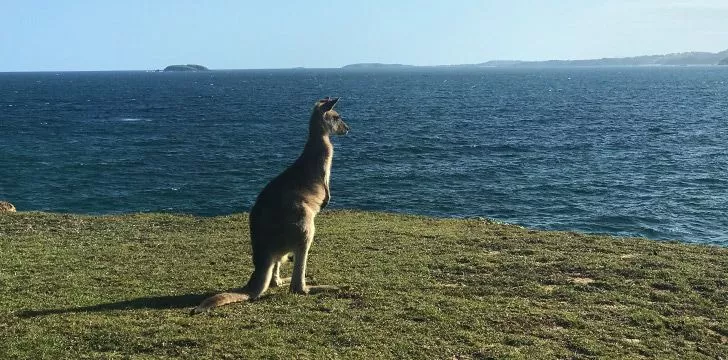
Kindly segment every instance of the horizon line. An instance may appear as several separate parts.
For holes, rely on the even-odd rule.
[[[707,51],[697,51],[697,50],[645,55],[621,56],[578,59],[556,59],[534,60],[496,59],[487,60],[479,63],[463,63],[424,65],[419,65],[391,62],[379,62],[375,61],[350,63],[336,67],[312,67],[302,66],[259,68],[254,67],[248,68],[211,68],[207,71],[227,71],[250,70],[292,70],[296,69],[317,70],[332,70],[345,68],[346,66],[364,64],[377,64],[393,66],[414,67],[440,67],[477,66],[482,64],[500,62],[511,62],[530,63],[567,61],[589,61],[615,59],[625,59],[645,57],[677,55],[683,54],[700,53],[717,55],[724,52],[728,52],[728,48],[724,50],[715,52]],[[0,70],[0,73],[29,73],[76,72],[165,72],[161,69],[113,69],[91,70],[9,70],[11,71]],[[651,66],[649,65],[610,65],[613,66]],[[653,66],[671,66],[657,64]],[[707,64],[701,66],[716,66]]]

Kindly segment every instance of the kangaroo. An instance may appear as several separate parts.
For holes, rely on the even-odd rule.
[[[192,310],[192,314],[205,312],[219,306],[241,301],[256,300],[271,286],[275,287],[290,282],[290,290],[295,293],[304,294],[337,289],[333,286],[322,285],[316,286],[307,286],[305,278],[308,253],[314,238],[315,229],[314,218],[330,201],[329,183],[333,152],[333,148],[328,135],[346,135],[350,128],[333,108],[339,99],[326,97],[316,103],[310,117],[308,139],[301,154],[295,162],[266,185],[258,196],[250,212],[249,222],[254,270],[247,284],[234,292],[221,293],[205,299],[199,306]],[[294,270],[291,278],[281,279],[280,274],[281,263],[286,260],[293,253]]]

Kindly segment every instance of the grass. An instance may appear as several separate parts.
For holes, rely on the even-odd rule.
[[[338,211],[322,213],[317,220],[317,236],[309,261],[309,283],[341,285],[339,293],[300,296],[275,288],[259,301],[224,307],[205,315],[189,316],[187,312],[209,294],[242,285],[251,272],[246,214],[210,218],[161,214],[126,215],[98,217],[41,213],[0,214],[0,359],[112,358],[292,358],[551,359],[628,358],[728,359],[728,249],[715,247],[533,230],[481,220],[457,220],[377,213]]]

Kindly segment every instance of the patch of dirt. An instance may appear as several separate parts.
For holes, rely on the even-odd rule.
[[[583,285],[589,284],[595,282],[595,280],[587,277],[572,277],[571,280],[573,283]]]

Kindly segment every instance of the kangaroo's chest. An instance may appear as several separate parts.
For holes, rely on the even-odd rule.
[[[324,159],[323,168],[323,177],[325,185],[328,189],[330,180],[330,175],[333,155],[332,152]]]

